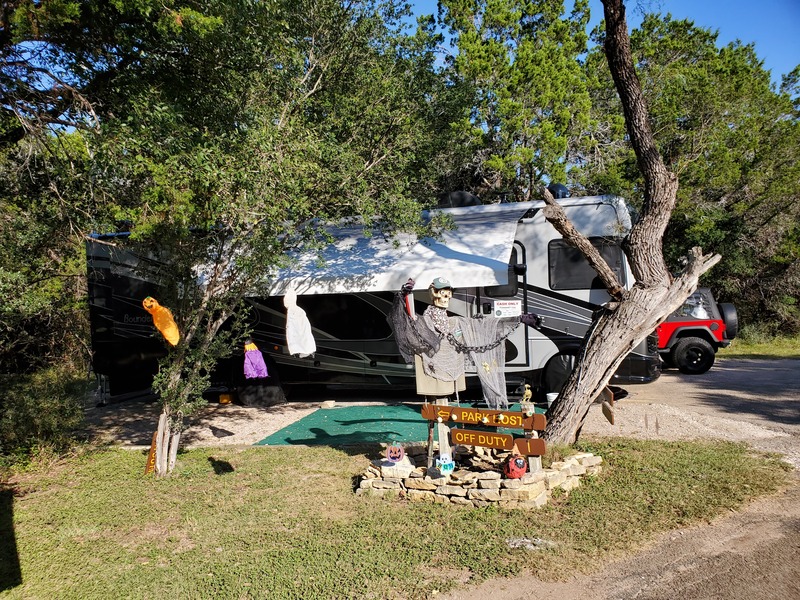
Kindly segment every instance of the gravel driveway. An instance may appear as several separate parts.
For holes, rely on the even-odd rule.
[[[795,467],[800,467],[800,360],[726,360],[722,359],[706,374],[696,376],[684,375],[674,370],[667,371],[655,383],[624,386],[630,395],[618,402],[615,408],[615,425],[611,426],[602,415],[598,404],[593,406],[583,430],[583,434],[616,435],[644,438],[677,439],[712,438],[748,442],[758,449],[783,453]],[[352,397],[340,392],[310,394],[295,394],[290,403],[275,407],[265,408],[210,404],[193,418],[182,440],[185,447],[253,444],[319,408],[323,402],[332,400],[340,404],[358,403],[380,403],[388,399],[377,394]],[[146,396],[87,410],[88,431],[110,442],[130,447],[149,446],[158,418],[159,406]],[[419,400],[416,396],[401,397],[395,394],[388,401]]]
[[[800,469],[800,360],[789,359],[779,360],[722,359],[710,371],[702,375],[684,375],[675,370],[667,370],[655,383],[624,386],[630,395],[616,404],[615,425],[611,426],[601,414],[599,406],[593,406],[583,432],[601,435],[619,435],[642,438],[677,439],[708,438],[747,442],[757,449],[784,454],[787,461]]]

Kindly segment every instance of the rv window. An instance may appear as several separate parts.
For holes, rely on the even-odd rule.
[[[324,331],[327,335],[339,340],[353,340],[382,339],[392,335],[386,316],[393,298],[391,293],[368,294],[374,302],[368,302],[363,298],[354,294],[311,295],[299,297],[298,303],[306,312],[312,327]],[[375,306],[374,303],[379,303],[386,312]]]
[[[550,242],[548,246],[548,261],[550,290],[602,289],[605,287],[582,253],[576,248],[563,239],[557,239]],[[623,263],[623,253],[621,247],[613,240],[602,238],[590,238],[591,243],[595,246],[614,272],[624,286]]]
[[[514,267],[517,263],[517,249],[513,247],[510,259],[508,270],[508,284],[504,285],[488,286],[484,288],[485,295],[489,297],[512,297],[516,296],[518,289],[518,277],[514,270]]]

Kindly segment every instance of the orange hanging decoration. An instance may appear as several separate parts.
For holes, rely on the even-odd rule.
[[[153,317],[154,324],[159,331],[170,345],[176,346],[180,338],[180,334],[171,312],[168,308],[162,306],[152,297],[148,296],[143,301],[143,306]]]

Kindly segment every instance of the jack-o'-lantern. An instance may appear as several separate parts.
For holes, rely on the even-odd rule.
[[[510,479],[519,479],[527,472],[527,462],[523,456],[514,455],[509,457],[509,458],[504,465],[503,470],[506,477]]]
[[[405,456],[404,447],[397,445],[389,445],[386,450],[386,457],[388,461],[395,463],[401,462]]]

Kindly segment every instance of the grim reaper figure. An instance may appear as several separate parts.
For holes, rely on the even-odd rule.
[[[448,315],[448,307],[453,294],[453,287],[446,278],[436,277],[429,286],[432,302],[418,319],[408,308],[406,297],[412,292],[415,282],[410,278],[395,297],[391,320],[400,351],[407,363],[414,362],[417,392],[436,404],[442,398],[465,390],[465,367],[467,357],[474,364],[482,387],[484,400],[491,409],[507,409],[508,405],[505,382],[505,340],[521,323],[538,328],[542,327],[542,318],[532,313],[510,318],[470,318]]]

